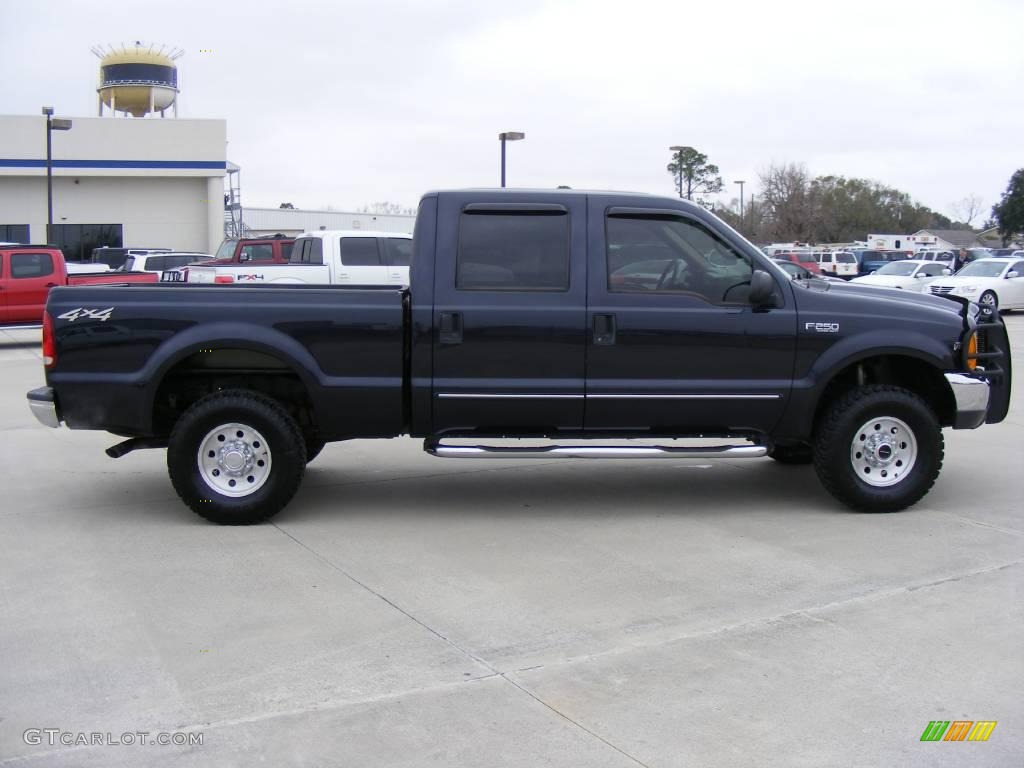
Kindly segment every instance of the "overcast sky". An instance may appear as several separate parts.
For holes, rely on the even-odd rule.
[[[771,162],[803,162],[812,173],[875,178],[948,215],[955,200],[979,194],[988,210],[1024,161],[1024,43],[1024,4],[1019,0],[857,2],[622,0],[473,0],[278,2],[188,0],[157,4],[119,0],[0,0],[3,74],[0,80],[0,114],[37,114],[43,104],[54,105],[59,116],[95,116],[98,63],[89,49],[97,43],[143,40],[171,44],[186,51],[179,61],[180,117],[227,119],[228,158],[242,167],[242,196],[245,205],[353,208],[384,199],[412,207],[427,188],[498,185],[499,130],[525,130],[526,140],[509,146],[509,186],[605,188],[672,194],[669,145],[693,145],[715,162],[735,197],[734,179],[747,179],[747,193],[756,192],[757,172]]]

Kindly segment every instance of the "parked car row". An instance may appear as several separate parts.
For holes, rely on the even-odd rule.
[[[44,306],[52,287],[68,285],[119,284],[134,282],[156,282],[159,276],[150,272],[131,272],[111,271],[106,264],[95,272],[81,273],[76,266],[69,268],[60,249],[52,246],[24,245],[0,245],[0,324],[36,324],[41,322]]]

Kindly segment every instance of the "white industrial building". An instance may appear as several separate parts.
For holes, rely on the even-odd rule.
[[[386,214],[324,210],[311,210],[245,207],[242,214],[245,235],[257,236],[281,233],[294,236],[306,232],[324,230],[366,230],[412,234],[415,221],[415,215]]]
[[[0,241],[55,242],[73,259],[88,255],[92,248],[102,244],[214,252],[224,235],[224,178],[226,170],[226,122],[221,120],[102,118],[73,117],[70,130],[52,132],[53,204],[53,232],[47,238],[46,118],[42,116],[0,116]]]

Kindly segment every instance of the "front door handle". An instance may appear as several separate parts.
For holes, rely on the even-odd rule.
[[[616,318],[614,314],[595,314],[593,317],[593,341],[595,345],[614,345],[616,341]]]
[[[463,325],[461,312],[441,312],[439,319],[439,340],[441,344],[450,345],[462,344],[463,338]]]

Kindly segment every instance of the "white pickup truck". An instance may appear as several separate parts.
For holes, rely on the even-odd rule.
[[[166,282],[264,284],[291,284],[408,285],[413,238],[409,234],[355,230],[327,230],[305,233],[296,239],[288,263],[254,262],[212,266],[192,265],[163,275]]]

